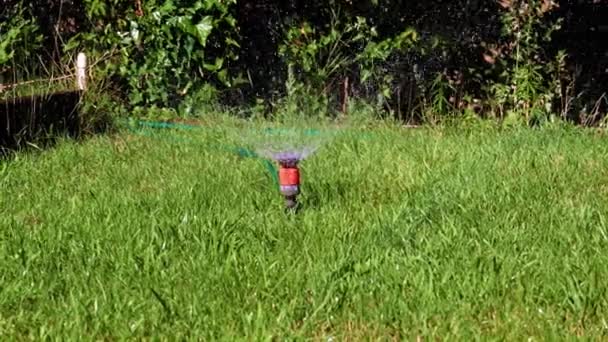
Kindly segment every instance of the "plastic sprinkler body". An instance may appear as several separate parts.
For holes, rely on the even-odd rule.
[[[280,166],[279,171],[279,177],[280,193],[284,196],[287,209],[294,209],[297,205],[297,196],[300,192],[300,174],[298,166],[298,159],[284,159],[278,161]]]

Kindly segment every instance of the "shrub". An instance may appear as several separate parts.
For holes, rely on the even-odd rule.
[[[14,72],[11,76],[20,78],[19,69],[25,65],[41,46],[42,37],[37,24],[26,6],[19,4],[13,6],[9,5],[0,10],[0,83],[2,83],[2,76],[10,70]]]
[[[116,0],[107,2],[99,0],[85,0],[88,18],[97,23],[91,31],[77,34],[66,45],[66,50],[85,49],[104,61],[99,69],[100,77],[109,77],[116,80],[126,95],[129,105],[144,108],[156,106],[165,107],[175,107],[194,90],[208,82],[219,85],[231,86],[235,84],[235,79],[228,72],[229,63],[237,59],[239,46],[236,34],[236,22],[231,11],[237,0],[222,1],[218,0],[192,1],[179,4],[171,0],[157,0],[141,2],[142,8],[124,9],[124,1]]]

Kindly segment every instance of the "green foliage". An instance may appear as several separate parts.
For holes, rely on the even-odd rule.
[[[355,61],[361,63],[360,70],[362,82],[377,79],[377,75],[380,71],[378,65],[386,62],[396,53],[403,53],[413,48],[418,40],[417,32],[413,28],[408,28],[394,37],[385,39],[378,42],[370,41],[366,44],[364,49],[361,53],[357,55]],[[385,83],[389,83],[391,81],[385,78]],[[375,32],[373,28],[371,32]],[[376,37],[375,33],[372,37]],[[387,75],[382,76],[387,77]]]
[[[491,94],[495,96],[494,102],[498,104],[500,115],[507,117],[510,122],[517,121],[519,116],[526,123],[542,121],[550,117],[555,107],[555,102],[560,96],[557,84],[564,61],[566,55],[561,51],[553,64],[544,53],[543,45],[551,40],[551,35],[560,28],[560,21],[546,21],[546,16],[553,8],[553,3],[548,0],[532,0],[514,1],[506,0],[501,3],[505,10],[503,17],[503,35],[508,43],[499,48],[493,48],[491,59],[498,59],[498,64],[502,69],[500,80],[491,87]]]
[[[91,21],[100,22],[93,31],[76,35],[65,47],[69,51],[77,48],[95,52],[96,56],[104,56],[104,53],[111,52],[110,56],[102,68],[101,77],[119,76],[123,81],[130,105],[143,108],[155,106],[170,107],[177,105],[192,92],[210,82],[225,86],[234,85],[234,80],[228,72],[229,63],[237,59],[238,47],[236,32],[236,22],[231,13],[231,8],[236,4],[236,0],[224,1],[215,0],[195,1],[187,5],[170,0],[144,1],[143,16],[138,16],[132,11],[118,11],[124,2],[117,0],[108,3],[98,0],[86,0],[87,12]]]
[[[279,51],[285,59],[290,70],[297,69],[297,77],[289,84],[294,85],[298,82],[313,89],[321,90],[321,94],[325,94],[330,90],[335,90],[340,80],[344,77],[356,73],[361,83],[372,83],[379,88],[379,96],[386,99],[390,98],[391,92],[390,86],[394,75],[382,71],[379,65],[386,61],[396,53],[402,53],[414,47],[417,40],[417,32],[409,27],[394,37],[380,39],[375,27],[369,25],[366,19],[362,17],[354,17],[332,12],[332,19],[327,32],[322,32],[310,26],[309,22],[304,22],[287,30],[285,42],[281,46]]]
[[[449,100],[450,95],[453,91],[453,88],[446,79],[444,74],[438,73],[429,88],[428,95],[427,97],[423,99],[423,118],[427,124],[437,124],[454,112],[453,104]]]
[[[392,70],[385,68],[386,64],[395,57],[414,50],[421,52],[422,45],[418,40],[418,34],[413,28],[406,28],[405,30],[393,37],[386,38],[378,42],[373,41],[369,41],[364,48],[362,52],[355,57],[355,61],[358,65],[360,81],[363,87],[367,87],[376,90],[372,100],[377,108],[390,107],[389,102],[394,94],[394,80],[400,76]],[[389,113],[394,116],[397,113]]]
[[[21,67],[28,62],[32,56],[41,46],[42,37],[39,32],[37,24],[32,18],[28,10],[21,5],[17,5],[3,9],[0,13],[0,76],[10,68],[14,70],[16,66]]]
[[[332,11],[332,19],[328,32],[321,32],[316,28],[312,27],[307,21],[287,29],[285,42],[280,47],[279,52],[286,61],[289,68],[298,68],[298,81],[305,82],[320,89],[327,87],[329,82],[335,81],[337,76],[342,76],[347,73],[356,61],[356,56],[354,52],[377,35],[374,28],[369,27],[364,17],[353,18]]]
[[[443,11],[454,12],[450,24],[468,15],[476,20],[480,14],[498,18],[496,7],[468,1],[465,7],[453,2],[439,6],[412,6],[413,13],[405,13],[401,4],[394,0],[351,2],[323,1],[305,2],[289,1],[287,13],[273,2],[244,1],[237,6],[237,0],[108,0],[88,0],[66,4],[58,0],[50,0],[50,8],[65,8],[66,12],[44,18],[38,2],[8,0],[0,11],[0,74],[20,68],[37,78],[39,72],[26,63],[36,54],[54,60],[63,52],[64,64],[71,66],[75,52],[84,51],[89,55],[92,79],[110,84],[111,98],[118,100],[121,113],[162,118],[179,115],[194,116],[213,109],[208,104],[221,98],[245,102],[261,95],[257,100],[266,113],[271,104],[288,112],[305,111],[314,116],[325,115],[339,104],[341,109],[347,105],[341,96],[344,89],[352,96],[392,116],[435,123],[457,111],[473,112],[462,100],[467,96],[483,105],[482,116],[490,106],[492,114],[511,122],[536,123],[554,119],[556,111],[566,112],[571,102],[562,98],[559,76],[565,73],[565,52],[551,57],[545,49],[561,22],[548,18],[554,7],[551,0],[499,0],[503,10],[501,39],[494,41],[495,35],[465,30],[460,34],[437,28],[442,19],[430,17]],[[289,24],[276,51],[276,36],[260,38],[263,43],[255,52],[240,50],[241,34],[257,42],[251,28],[240,25],[258,25],[248,15],[258,15],[260,7],[282,16],[279,21],[269,17],[265,25],[281,21]],[[256,54],[275,57],[276,52],[283,58],[284,64],[260,60],[258,66],[238,56]],[[473,66],[475,62],[462,63],[462,58],[476,58],[480,45],[487,49],[486,59],[491,65]],[[283,91],[275,88],[285,82],[289,99],[266,98]],[[456,71],[464,77],[456,87],[451,75]],[[246,83],[240,72],[247,75],[253,89],[240,86]],[[310,13],[293,13],[302,8],[310,8]],[[258,78],[272,79],[265,85]],[[495,19],[486,19],[497,28]],[[48,28],[40,23],[55,23]]]

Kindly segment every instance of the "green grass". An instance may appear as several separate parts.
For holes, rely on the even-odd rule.
[[[385,127],[366,130],[366,136],[351,130],[339,135],[303,164],[303,209],[298,215],[285,215],[282,201],[262,162],[205,146],[234,144],[226,129],[158,133],[148,137],[125,132],[80,143],[65,141],[51,151],[22,154],[0,164],[0,335],[3,339],[44,338],[144,338],[255,339],[277,338],[326,340],[434,337],[464,339],[551,339],[581,336],[605,339],[608,334],[608,216],[608,141],[605,136],[570,128],[530,130],[454,129],[404,129]]]

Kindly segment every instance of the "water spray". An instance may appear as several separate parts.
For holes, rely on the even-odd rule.
[[[300,206],[298,200],[301,190],[300,164],[305,159],[309,157],[319,149],[329,138],[321,135],[319,130],[308,128],[303,130],[291,129],[280,129],[265,131],[260,137],[261,142],[252,145],[257,145],[255,149],[258,155],[272,161],[278,165],[277,179],[280,192],[284,200],[286,210],[291,211],[297,211]]]
[[[260,158],[278,186],[287,210],[297,210],[299,205],[297,198],[301,191],[301,181],[299,165],[303,160],[307,158],[331,138],[331,134],[322,134],[320,130],[309,128],[301,129],[277,128],[279,129],[267,128],[262,131],[250,130],[249,134],[243,135],[243,131],[239,130],[237,140],[243,140],[244,145],[250,145],[251,149],[243,146],[235,148],[222,145],[214,147],[219,149],[236,153],[241,157]],[[166,122],[153,122],[139,121],[134,123],[128,122],[129,126],[135,133],[144,134],[138,128],[193,130],[203,130],[203,126]],[[182,142],[195,142],[186,138],[177,138],[172,140]],[[278,164],[278,172],[274,165]]]

